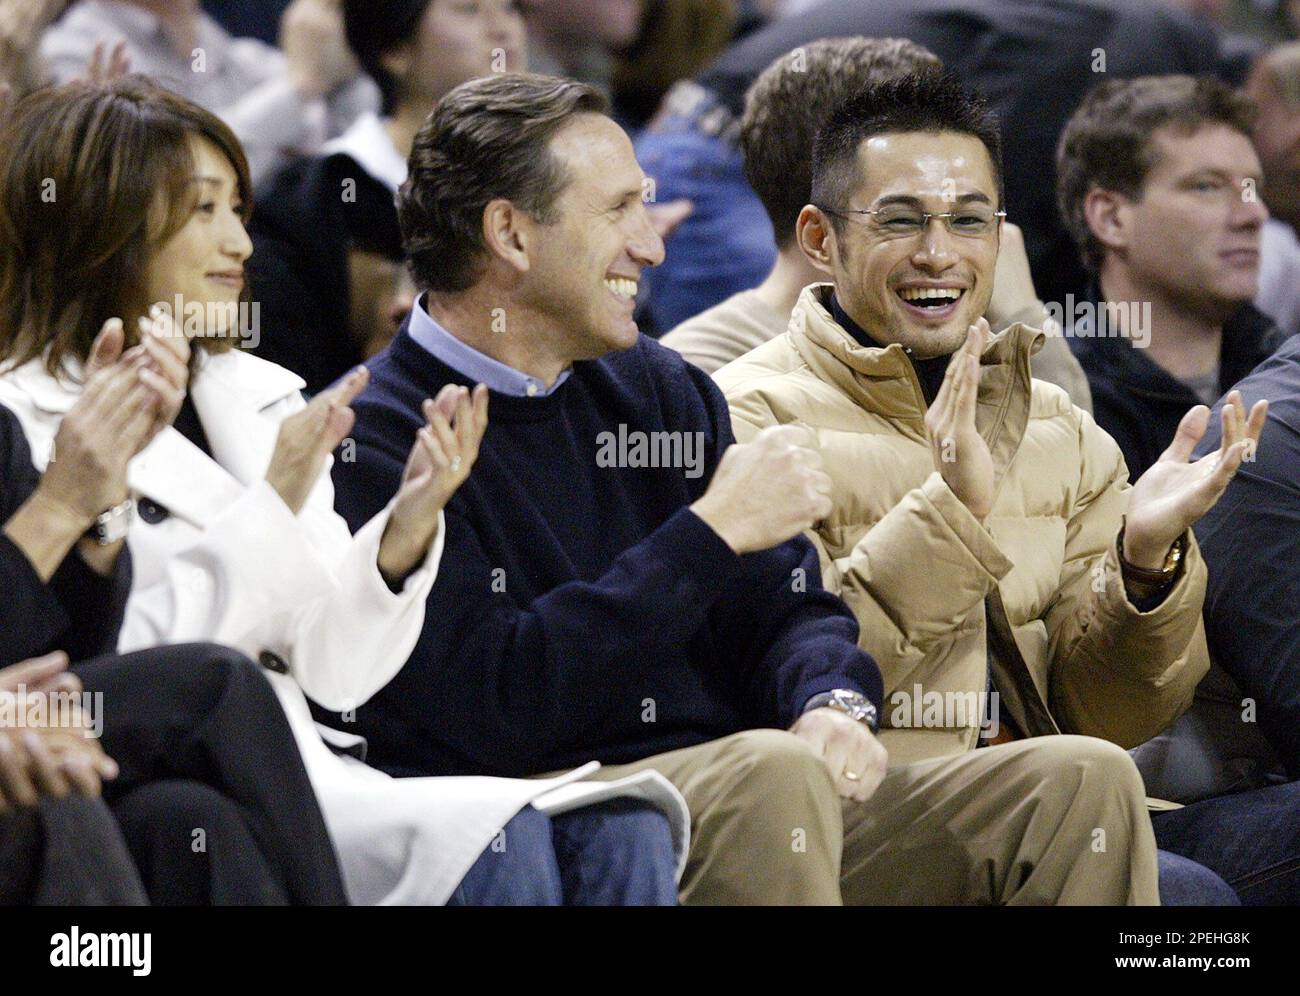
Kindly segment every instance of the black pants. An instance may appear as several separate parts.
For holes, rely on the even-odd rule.
[[[101,799],[72,795],[59,799],[44,797],[36,807],[11,810],[0,815],[0,905],[144,905],[145,893],[117,824]]]
[[[104,798],[117,817],[152,901],[179,904],[278,903],[339,905],[347,902],[335,853],[286,717],[259,667],[232,649],[191,643],[96,659],[73,666],[88,692],[102,693],[103,748],[120,766],[119,778],[105,784]]]

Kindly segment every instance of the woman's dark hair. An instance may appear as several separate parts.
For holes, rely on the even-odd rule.
[[[0,147],[6,151],[0,167],[0,359],[16,366],[42,356],[51,373],[59,372],[66,357],[84,361],[105,320],[123,318],[129,343],[134,339],[136,319],[148,313],[146,274],[151,255],[184,225],[196,206],[199,190],[192,182],[195,169],[190,140],[196,136],[210,141],[228,158],[237,177],[245,222],[251,211],[251,187],[246,157],[235,134],[213,114],[144,78],[130,75],[104,85],[78,82],[38,90],[19,101],[0,125]],[[233,337],[196,340],[211,352],[234,346]]]
[[[399,81],[392,76],[384,65],[383,57],[397,47],[410,41],[417,33],[422,17],[433,0],[345,0],[344,7],[345,34],[350,48],[366,73],[375,81],[381,91],[384,114],[391,114],[399,100]]]

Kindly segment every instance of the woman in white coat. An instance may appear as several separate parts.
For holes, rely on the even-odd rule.
[[[312,723],[306,695],[333,712],[352,710],[384,686],[403,665],[419,633],[442,547],[442,506],[470,471],[486,422],[486,391],[449,390],[429,402],[399,490],[386,509],[353,537],[335,510],[327,460],[335,447],[348,460],[349,403],[367,381],[364,367],[306,403],[296,374],[256,358],[257,312],[241,302],[244,262],[252,250],[243,226],[249,214],[247,165],[234,135],[213,115],[139,78],[104,85],[75,84],[31,95],[14,108],[0,140],[12,154],[0,177],[0,398],[21,420],[38,467],[48,460],[60,420],[75,402],[89,366],[113,362],[122,347],[141,343],[161,384],[183,396],[179,414],[129,466],[128,483],[137,514],[126,528],[136,573],[119,648],[201,640],[230,644],[263,663],[290,722],[339,856],[349,896],[355,903],[534,902],[673,902],[673,880],[684,854],[684,809],[672,787],[652,779],[626,787],[615,801],[600,803],[608,787],[555,791],[567,779],[391,778],[363,764],[364,741]],[[100,516],[109,530],[130,517],[130,501]]]

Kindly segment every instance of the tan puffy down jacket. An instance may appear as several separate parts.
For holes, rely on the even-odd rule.
[[[985,597],[997,587],[1019,649],[1059,731],[1102,737],[1128,749],[1154,736],[1187,708],[1209,662],[1200,617],[1206,568],[1191,536],[1179,579],[1161,606],[1142,614],[1126,599],[1118,561],[1117,539],[1130,488],[1119,447],[1059,387],[1031,380],[1029,360],[1043,334],[1017,323],[993,339],[983,355],[976,423],[993,456],[997,485],[993,509],[982,526],[935,472],[923,422],[926,404],[914,370],[901,346],[864,348],[833,321],[827,309],[829,283],[805,288],[785,332],[714,374],[729,403],[736,436],[743,442],[770,424],[801,424],[813,429],[833,485],[833,512],[809,534],[821,557],[824,585],[842,596],[860,621],[860,645],[874,655],[883,672],[886,696],[881,736],[894,764],[959,753],[977,744],[981,714],[969,705],[988,687]]]

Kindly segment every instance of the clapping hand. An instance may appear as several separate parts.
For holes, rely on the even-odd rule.
[[[369,371],[363,366],[358,366],[333,386],[317,395],[300,411],[285,419],[281,424],[272,458],[265,477],[295,516],[300,512],[323,470],[329,454],[338,447],[351,430],[356,418],[349,406],[365,387],[369,379]]]
[[[465,387],[446,385],[434,400],[425,400],[422,407],[426,423],[418,432],[408,458],[379,551],[379,568],[389,578],[402,578],[423,559],[436,535],[438,515],[455,492],[467,478],[478,456],[480,444],[488,424],[488,389],[480,383],[472,393]]]
[[[991,511],[995,484],[994,466],[988,446],[976,428],[975,413],[980,380],[980,357],[990,336],[988,322],[982,318],[968,328],[966,340],[950,359],[942,386],[925,416],[925,425],[935,466],[950,489],[977,519],[983,520]]]
[[[1172,443],[1136,483],[1131,492],[1124,533],[1124,559],[1136,567],[1157,571],[1163,566],[1171,546],[1219,500],[1243,461],[1252,457],[1266,421],[1268,405],[1263,399],[1254,405],[1247,419],[1241,393],[1235,390],[1229,393],[1221,411],[1222,438],[1219,450],[1189,463],[1192,453],[1208,428],[1210,410],[1201,404],[1191,409],[1182,419]]]

